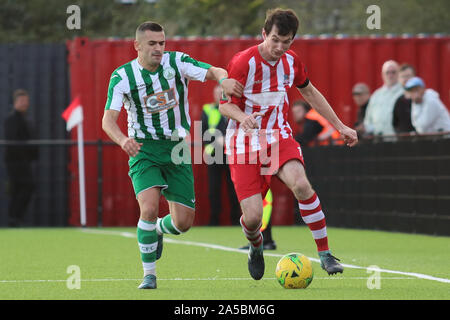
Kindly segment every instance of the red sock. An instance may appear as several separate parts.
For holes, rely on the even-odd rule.
[[[245,224],[243,220],[243,216],[241,216],[240,221],[243,231],[246,237],[252,246],[256,248],[260,246],[262,244],[263,240],[262,234],[260,230],[261,226],[259,226],[254,230],[250,230]]]
[[[304,222],[307,224],[311,231],[319,252],[322,251],[329,250],[325,218],[324,214],[321,207],[319,198],[315,192],[312,197],[306,200],[299,200],[299,207],[301,216]]]

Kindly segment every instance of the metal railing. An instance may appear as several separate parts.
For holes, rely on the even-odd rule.
[[[432,135],[400,135],[388,137],[373,137],[362,141],[360,145],[350,148],[339,145],[303,148],[308,176],[321,198],[331,225],[350,227],[374,228],[440,234],[450,229],[450,132]],[[12,141],[0,140],[0,222],[0,226],[7,226],[8,202],[5,183],[8,179],[4,160],[4,151],[7,146],[34,146],[39,148],[39,159],[32,165],[37,187],[34,198],[26,215],[25,226],[63,226],[71,224],[71,215],[77,208],[78,197],[76,185],[77,172],[76,141],[66,140],[48,140]],[[114,225],[116,220],[110,218],[121,213],[114,212],[114,205],[108,203],[119,197],[135,204],[132,192],[122,190],[111,193],[112,185],[126,184],[131,185],[126,174],[115,169],[127,167],[127,162],[110,156],[116,153],[104,148],[120,148],[114,142],[100,140],[85,141],[86,173],[87,182],[91,191],[88,197],[91,215],[91,224],[102,226],[107,218],[107,225]],[[374,217],[397,221],[391,226],[387,226]],[[118,149],[117,154],[123,156],[122,151]]]

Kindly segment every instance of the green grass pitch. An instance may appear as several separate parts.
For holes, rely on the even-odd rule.
[[[64,300],[91,299],[206,300],[279,300],[336,299],[398,299],[402,300],[419,299],[450,300],[450,237],[442,237],[373,231],[327,228],[331,250],[346,266],[343,275],[328,276],[320,267],[310,230],[302,226],[283,227],[275,226],[272,233],[279,249],[265,252],[266,272],[262,280],[255,281],[250,278],[247,268],[247,253],[235,249],[247,242],[239,227],[194,227],[185,234],[178,236],[165,236],[163,257],[157,263],[158,290],[137,290],[142,277],[142,270],[134,228],[89,228],[0,229],[0,299],[26,300],[51,299]],[[282,288],[275,279],[275,265],[283,254],[297,251],[313,259],[314,279],[307,289],[290,290]],[[77,266],[81,280],[79,288],[70,289],[74,276],[69,266]],[[373,271],[368,272],[367,267],[374,265],[383,269],[377,283]],[[368,283],[379,284],[379,288],[369,289]]]

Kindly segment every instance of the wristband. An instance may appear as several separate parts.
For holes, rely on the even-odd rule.
[[[221,85],[224,80],[228,79],[228,77],[225,77],[219,80],[219,85]]]

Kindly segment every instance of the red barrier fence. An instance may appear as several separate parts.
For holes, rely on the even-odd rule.
[[[352,101],[351,88],[357,82],[366,82],[373,90],[382,85],[381,74],[381,67],[385,60],[393,59],[401,63],[409,63],[416,67],[418,75],[424,79],[428,87],[432,88],[439,92],[445,105],[450,107],[450,37],[426,38],[326,38],[296,39],[292,47],[306,64],[311,81],[324,95],[344,122],[350,126],[354,123],[357,111]],[[77,38],[68,42],[71,89],[72,97],[80,95],[84,109],[84,136],[86,140],[109,139],[102,130],[101,124],[110,74],[115,68],[136,57],[132,40],[92,40],[85,38]],[[107,226],[120,225],[135,225],[139,212],[130,180],[123,181],[122,177],[127,177],[128,167],[126,154],[118,148],[105,148],[103,155],[103,184],[102,191],[103,225]],[[196,59],[224,68],[235,53],[261,41],[257,39],[206,39],[182,40],[168,39],[165,50],[186,52]],[[293,207],[294,199],[282,183],[275,178],[272,187],[274,194],[273,225],[294,223]],[[194,165],[195,188],[197,201],[195,225],[203,225],[209,221],[209,207],[206,165]],[[202,104],[213,101],[212,91],[215,83],[209,80],[205,85],[194,81],[190,83],[189,97],[192,122],[201,119]],[[98,197],[97,182],[97,166],[87,166],[86,178],[87,198],[87,224],[92,226],[97,224],[97,201]],[[70,225],[79,225],[78,203],[76,199],[70,203],[71,210]],[[95,150],[85,150],[85,163],[97,163],[97,154]],[[222,224],[229,224],[228,205],[225,200],[221,218]],[[76,150],[73,151],[70,169],[77,177],[76,160]],[[122,111],[119,121],[122,129],[126,133],[126,112]],[[78,179],[74,178],[70,190],[76,193],[78,189]],[[161,212],[165,213],[169,209],[163,200]],[[293,90],[291,100],[299,97],[298,91]]]

